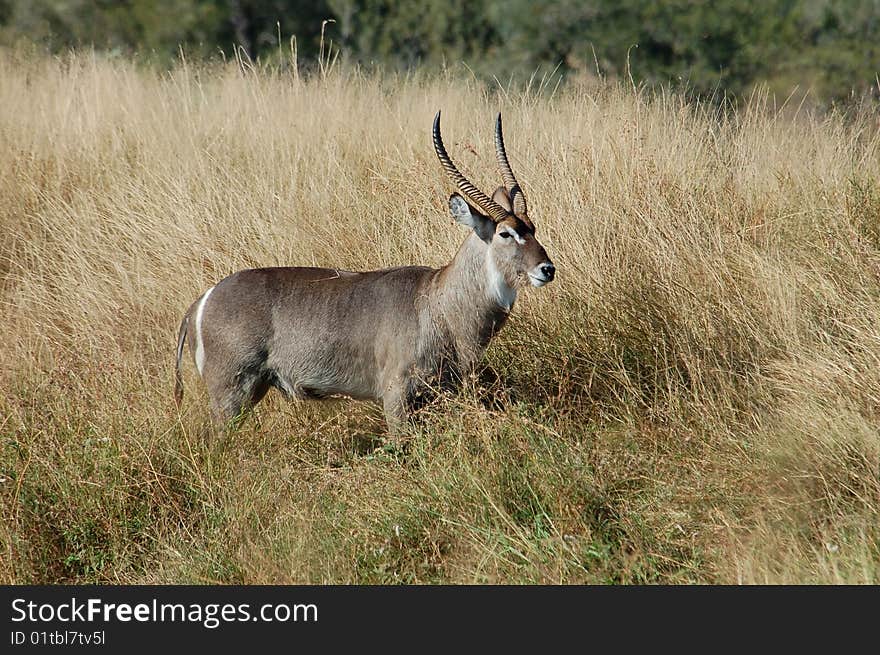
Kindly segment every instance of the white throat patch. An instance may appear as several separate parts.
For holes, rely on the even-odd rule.
[[[517,297],[517,292],[515,288],[509,286],[495,263],[492,251],[490,248],[486,258],[487,284],[487,292],[490,298],[506,311],[510,311]]]

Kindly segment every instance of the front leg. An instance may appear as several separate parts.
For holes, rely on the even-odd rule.
[[[414,414],[431,402],[436,396],[438,390],[443,383],[436,375],[428,380],[433,380],[434,386],[430,383],[423,374],[411,373],[396,376],[392,382],[388,384],[382,398],[384,411],[390,434],[398,438],[404,434],[412,422]]]
[[[406,384],[400,382],[387,387],[382,399],[384,413],[386,420],[389,435],[396,440],[405,433],[405,429],[410,415],[407,399]]]
[[[431,388],[420,379],[410,376],[401,376],[393,383],[388,386],[382,398],[384,412],[388,428],[389,434],[399,439],[407,430],[412,423],[413,416],[416,412],[427,404],[434,395]]]

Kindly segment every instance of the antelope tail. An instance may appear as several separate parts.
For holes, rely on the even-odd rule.
[[[189,312],[187,312],[181,322],[179,329],[176,355],[175,372],[174,401],[179,408],[183,398],[183,381],[181,371],[181,364],[185,342],[187,337],[189,317]]]

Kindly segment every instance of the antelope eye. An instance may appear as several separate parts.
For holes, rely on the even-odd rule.
[[[511,238],[511,234],[509,232],[505,231],[499,233],[499,236],[504,239],[509,239]]]

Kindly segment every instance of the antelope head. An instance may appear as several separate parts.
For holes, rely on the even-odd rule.
[[[504,184],[496,189],[491,198],[474,186],[457,168],[447,153],[440,132],[440,112],[438,111],[433,124],[433,142],[437,156],[447,175],[460,192],[450,195],[449,208],[456,221],[471,228],[486,245],[486,262],[495,287],[511,289],[513,298],[518,287],[527,280],[533,287],[540,287],[555,279],[555,267],[535,235],[535,227],[529,218],[525,196],[512,171],[504,145],[501,114],[496,118],[495,143],[496,156]],[[509,309],[512,300],[508,302],[499,301]]]

